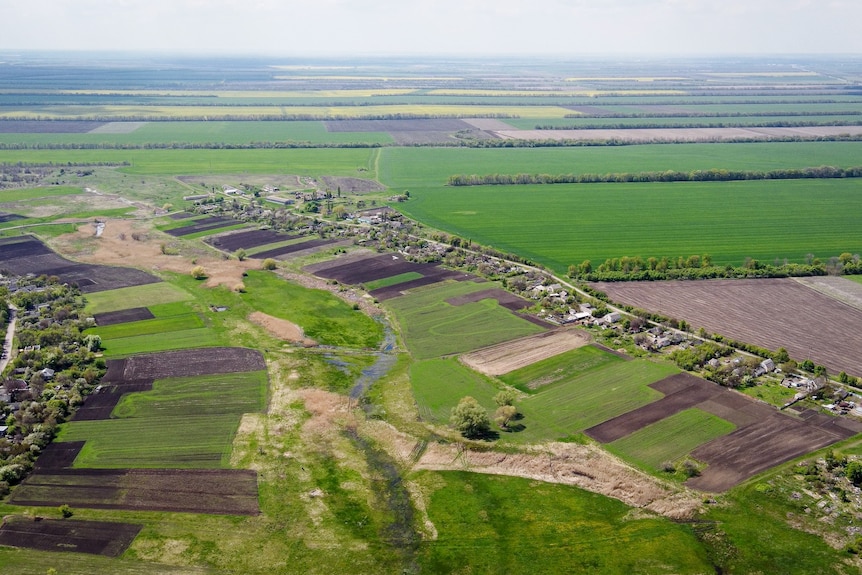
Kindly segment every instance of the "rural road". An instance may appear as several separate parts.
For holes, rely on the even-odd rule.
[[[11,302],[9,305],[9,322],[5,336],[2,349],[6,352],[0,362],[0,373],[2,373],[6,368],[12,356],[12,347],[17,319],[17,309]]]

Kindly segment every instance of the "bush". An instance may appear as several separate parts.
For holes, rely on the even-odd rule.
[[[206,272],[203,266],[198,265],[198,266],[193,267],[190,273],[193,278],[199,280],[207,278]]]
[[[69,518],[73,516],[73,512],[69,505],[65,504],[63,504],[58,508],[63,518]]]
[[[271,258],[268,258],[263,261],[262,265],[262,269],[267,270],[275,270],[277,267],[277,261]]]

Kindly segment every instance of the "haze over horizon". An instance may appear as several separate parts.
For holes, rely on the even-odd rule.
[[[1,51],[109,51],[211,55],[337,56],[435,55],[450,56],[510,55],[556,55],[579,56],[612,55],[662,56],[673,55],[862,54],[862,38],[854,28],[862,18],[862,3],[845,0],[601,0],[499,0],[493,3],[477,0],[318,0],[313,4],[295,0],[46,0],[39,2],[0,0],[0,13],[4,15],[0,43]]]

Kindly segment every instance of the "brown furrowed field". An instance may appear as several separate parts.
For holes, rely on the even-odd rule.
[[[97,314],[94,314],[94,318],[98,326],[103,327],[123,323],[151,319],[155,317],[147,307],[140,307]]]
[[[593,287],[607,293],[611,299],[688,322],[695,329],[702,327],[707,331],[773,350],[783,347],[798,361],[808,359],[825,366],[833,373],[843,372],[862,377],[862,311],[830,298],[791,279],[756,279],[752,280],[726,280],[596,283]]]
[[[12,505],[54,507],[65,504],[75,507],[102,509],[116,509],[238,515],[254,515],[259,513],[257,475],[253,470],[195,469],[58,469],[40,471],[31,475],[17,488],[9,500]]]
[[[686,373],[681,373],[659,381],[650,386],[666,395],[661,399],[588,429],[585,433],[600,442],[609,443],[686,409],[695,407],[729,421],[738,427],[735,431],[703,444],[692,452],[692,456],[708,465],[701,475],[687,481],[688,485],[699,490],[717,492],[724,491],[760,472],[820,448],[850,437],[862,430],[862,423],[852,420],[808,412],[796,417],[777,411],[772,407],[749,398],[741,394]]]
[[[461,361],[474,370],[489,375],[501,375],[554,356],[589,344],[590,337],[587,332],[576,329],[558,329],[502,343],[460,356]]]
[[[13,516],[3,520],[0,530],[0,545],[50,551],[85,553],[117,557],[123,553],[142,529],[142,525],[108,522],[72,520],[33,519]]]
[[[38,239],[32,236],[21,236],[0,240],[0,268],[17,275],[29,274],[55,276],[62,282],[77,285],[83,293],[88,293],[159,282],[159,278],[137,269],[114,266],[87,264],[71,261],[55,253]]]
[[[207,243],[218,249],[229,252],[233,252],[241,248],[248,249],[293,239],[301,237],[300,236],[280,233],[269,230],[248,230],[210,237],[204,240]]]

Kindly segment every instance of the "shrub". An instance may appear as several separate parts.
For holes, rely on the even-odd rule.
[[[268,258],[263,261],[262,265],[262,269],[267,270],[275,270],[277,267],[277,261],[271,258]]]
[[[193,267],[190,273],[193,278],[198,280],[207,278],[206,273],[204,267],[200,265]]]
[[[73,516],[73,512],[69,505],[65,504],[64,504],[60,506],[59,505],[59,510],[63,518],[69,518]]]

